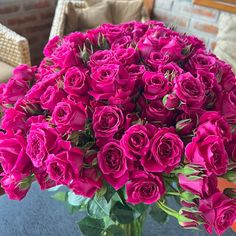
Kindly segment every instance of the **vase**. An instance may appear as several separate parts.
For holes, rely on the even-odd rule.
[[[146,214],[144,214],[142,215],[136,219],[131,223],[127,224],[120,224],[120,226],[124,231],[126,236],[142,236],[142,232],[144,223],[146,218]]]

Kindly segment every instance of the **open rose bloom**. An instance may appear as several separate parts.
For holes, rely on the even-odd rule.
[[[150,21],[145,23],[131,22],[118,25],[104,24],[85,33],[75,32],[63,38],[55,37],[49,41],[44,50],[45,57],[39,66],[30,67],[26,65],[17,66],[7,84],[0,84],[1,125],[0,142],[1,186],[10,199],[19,200],[24,199],[33,181],[38,182],[42,190],[63,185],[67,191],[54,196],[64,196],[63,200],[78,210],[87,210],[89,216],[79,223],[82,232],[86,235],[85,223],[99,224],[102,232],[97,231],[96,235],[115,230],[122,233],[125,229],[124,225],[143,220],[144,216],[150,212],[152,216],[159,212],[176,217],[180,225],[186,228],[204,228],[209,233],[215,232],[220,236],[232,225],[236,218],[236,191],[234,186],[221,192],[218,188],[219,177],[236,182],[236,78],[229,65],[220,60],[206,49],[202,41],[195,37],[176,32],[155,21]],[[181,205],[179,212],[169,208],[167,199],[172,199],[178,198]]]

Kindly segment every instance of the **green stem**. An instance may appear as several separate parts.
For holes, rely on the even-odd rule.
[[[167,196],[168,195],[180,196],[181,194],[178,192],[166,192]]]
[[[133,221],[132,223],[128,224],[120,224],[120,227],[125,231],[125,235],[128,236],[141,236],[142,234],[142,230],[144,222],[146,218],[146,214],[144,214],[142,215]]]
[[[178,221],[185,222],[191,222],[191,220],[184,216],[180,214],[176,211],[171,208],[170,208],[167,206],[162,202],[158,201],[157,203],[158,207],[168,214],[169,215],[170,215],[178,219]]]

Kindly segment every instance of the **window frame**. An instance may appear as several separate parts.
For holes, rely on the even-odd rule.
[[[234,13],[236,13],[236,0],[193,0],[193,2],[194,4],[203,6],[213,8],[220,10],[229,12]]]

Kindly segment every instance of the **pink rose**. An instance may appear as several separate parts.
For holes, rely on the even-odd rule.
[[[143,125],[137,124],[132,126],[127,130],[126,130],[120,142],[124,149],[127,157],[132,160],[134,160],[138,157],[141,157],[145,155],[148,151],[150,147],[150,136],[149,130]]]
[[[102,177],[100,173],[98,172],[97,167],[94,167],[93,164],[96,158],[97,158],[96,154],[91,154],[84,159],[84,163],[88,166],[81,169],[78,178],[73,181],[69,186],[70,189],[74,191],[75,194],[82,195],[82,196],[91,198],[95,195],[96,191],[100,189],[102,186]]]
[[[124,121],[122,110],[115,106],[101,106],[96,108],[94,113],[93,116],[93,130],[97,139],[106,140],[106,141],[113,138],[116,133],[120,130],[123,125]]]
[[[58,85],[57,87],[55,81],[61,81],[64,72],[63,70],[61,71],[52,73],[51,71],[49,74],[42,76],[42,78],[36,83],[35,83],[27,93],[25,96],[26,99],[32,103],[40,103],[40,99],[42,95],[43,94],[44,94],[48,87],[54,87],[59,89]],[[48,97],[50,95],[49,93]]]
[[[101,171],[106,181],[111,185],[117,190],[124,186],[124,185],[128,180],[129,177],[127,165],[126,161],[126,157],[124,149],[120,146],[119,142],[114,140],[115,141],[110,141],[102,147],[98,153],[98,164]]]
[[[145,85],[144,90],[144,94],[143,94],[146,99],[153,100],[164,97],[170,90],[171,88],[171,86],[169,82],[164,76],[164,75],[165,74],[152,72],[146,71],[143,76],[143,80]]]
[[[200,70],[197,72],[197,76],[204,85],[205,86],[205,90],[206,92],[210,92],[210,90],[214,87],[217,82],[216,78],[214,74],[214,73],[209,72],[209,71]]]
[[[147,63],[147,64],[151,66],[151,67],[154,71],[158,71],[158,70],[161,64],[162,65],[166,65],[169,60],[168,55],[163,54],[158,51],[154,51],[156,52],[151,52],[149,58],[148,57],[146,61]]]
[[[80,102],[76,103],[70,100],[65,100],[63,101],[58,103],[54,109],[52,115],[52,122],[56,125],[58,130],[63,133],[64,132],[68,132],[76,130],[83,130],[85,127],[85,125],[87,117],[86,111],[84,105]]]
[[[83,154],[81,150],[79,148],[75,147],[70,147],[69,150],[60,150],[60,152],[56,154],[52,154],[48,155],[46,162],[45,161],[46,165],[47,173],[49,174],[50,178],[56,182],[56,184],[60,184],[69,185],[75,178],[76,180],[79,175],[80,169],[82,168],[83,164]]]
[[[181,36],[176,36],[172,38],[171,38],[167,44],[162,47],[160,51],[163,55],[167,55],[171,61],[180,60],[182,60],[186,58],[186,55],[184,54],[184,50],[186,46],[186,42],[184,40],[186,39],[179,37]]]
[[[186,66],[187,70],[194,75],[196,75],[196,72],[200,70],[203,71],[214,72],[215,68],[216,60],[216,58],[208,54],[203,50],[200,49],[191,57],[187,65]]]
[[[31,173],[32,165],[30,160],[27,154],[26,153],[26,145],[27,145],[26,141],[23,136],[19,135],[6,134],[0,133],[0,162],[2,167],[5,174],[10,174],[14,175],[14,178],[19,179],[23,176],[27,176]]]
[[[121,65],[115,64],[106,64],[101,66],[93,68],[91,76],[91,80],[90,85],[92,89],[93,90],[89,92],[90,95],[94,97],[96,101],[101,100],[108,99],[112,96],[116,96],[115,95],[118,89],[118,86],[126,86],[126,89],[130,87],[130,83],[127,72],[124,69]]]
[[[162,101],[160,100],[152,100],[145,108],[145,113],[144,113],[148,121],[152,123],[160,124],[161,126],[165,124],[170,124],[173,122],[174,112],[170,110],[167,110],[162,103]]]
[[[207,111],[200,117],[199,122],[200,126],[198,128],[198,134],[203,136],[204,135],[207,133],[207,135],[217,135],[221,137],[225,140],[227,141],[231,140],[232,135],[231,133],[231,129],[225,118],[218,113],[220,112],[212,111]]]
[[[184,72],[182,68],[178,66],[175,62],[169,62],[171,63],[164,64],[160,64],[158,68],[158,72],[159,72],[165,75],[165,79],[166,78],[170,81],[175,80],[173,79]]]
[[[82,66],[82,60],[79,56],[79,52],[77,47],[76,49],[75,46],[74,42],[66,41],[64,39],[63,44],[61,44],[55,49],[53,53],[50,57],[52,61],[60,67],[62,68],[66,68],[74,66]]]
[[[143,38],[140,39],[138,43],[138,47],[143,58],[145,59],[149,57],[151,52],[160,50],[163,46],[167,44],[170,40],[169,36],[172,34],[176,34],[174,32],[169,29],[159,26],[158,26],[154,29],[150,28],[146,33]]]
[[[204,226],[208,233],[212,235],[212,228],[214,228],[217,234],[220,235],[224,233],[233,223],[236,219],[236,203],[235,199],[231,199],[219,192],[217,192],[214,194],[206,199],[201,199],[199,202],[199,211],[200,211],[205,222]]]
[[[126,68],[129,76],[133,78],[135,78],[135,80],[141,80],[143,75],[146,70],[145,66],[143,65],[139,65],[133,64],[131,65]]]
[[[134,48],[130,47],[126,49],[124,48],[120,48],[115,50],[114,55],[115,59],[119,62],[125,66],[131,65],[132,64],[136,64],[138,60],[138,56],[137,52]]]
[[[31,83],[35,76],[36,67],[30,67],[29,65],[24,64],[17,66],[13,71],[13,78],[14,76],[15,80],[22,81],[26,81]]]
[[[195,112],[191,112],[189,113],[182,113],[181,115],[177,116],[176,121],[176,129],[177,133],[181,136],[184,136],[191,135],[195,129],[198,123],[199,115],[199,114]]]
[[[30,87],[29,86],[28,82],[23,80],[19,80],[19,81],[13,77],[7,82],[7,83],[3,90],[2,99],[4,102],[5,103],[10,104],[14,104],[17,100],[21,98],[26,94]]]
[[[103,34],[110,44],[111,44],[118,38],[122,37],[122,36],[124,33],[124,29],[121,27],[117,25],[107,24],[103,24],[101,27],[101,29]]]
[[[4,115],[2,119],[2,125],[1,123],[2,128],[6,131],[12,131],[16,133],[18,131],[23,131],[24,133],[26,126],[26,122],[27,118],[25,113],[22,112],[17,110],[14,108],[8,108],[10,109],[6,109]]]
[[[139,203],[151,204],[159,200],[165,192],[165,187],[162,178],[159,176],[148,174],[145,172],[141,171],[134,173],[134,177],[131,181],[126,184],[126,192],[128,197],[126,201],[132,204],[141,204]]]
[[[49,174],[46,172],[45,168],[35,168],[34,166],[33,171],[34,175],[39,185],[41,190],[45,190],[53,187],[56,186],[56,182],[50,178]]]
[[[57,84],[53,86],[48,86],[45,92],[44,92],[40,98],[40,100],[42,108],[48,110],[52,112],[57,104],[58,102],[62,101],[62,99],[66,97],[66,94],[63,89],[59,88]]]
[[[87,77],[86,72],[84,72],[76,67],[72,67],[68,69],[65,75],[64,86],[65,91],[69,94],[77,96],[81,95],[85,95],[88,89],[87,81]]]
[[[56,36],[54,37],[50,40],[48,42],[44,48],[43,52],[46,57],[51,57],[51,56],[55,50],[59,45],[61,40],[59,36]]]
[[[49,126],[50,125],[46,122],[42,122],[44,123],[33,123],[31,126],[29,133],[27,137],[27,143],[26,152],[30,158],[34,166],[38,168],[39,167],[44,167],[45,163],[45,161],[49,153],[50,153],[58,147],[57,141],[58,139],[58,135],[55,129]]]
[[[145,170],[149,172],[164,172],[169,173],[173,170],[178,166],[181,160],[184,151],[184,147],[183,143],[177,134],[175,134],[171,128],[160,128],[154,136],[151,141],[151,146],[150,151],[146,156],[142,156],[141,162]]]
[[[187,144],[185,152],[187,160],[192,164],[194,164],[202,166],[206,169],[209,174],[213,173],[219,176],[227,172],[228,158],[227,152],[226,152],[222,138],[216,135],[208,135],[208,133],[203,134],[205,135],[197,135],[197,136],[193,138],[191,143]]]
[[[226,143],[225,147],[229,157],[230,157],[232,161],[236,162],[236,133],[233,133],[232,136],[232,140],[230,142]]]
[[[115,50],[119,48],[129,48],[132,43],[132,40],[130,36],[123,36],[117,39],[112,43],[111,48],[113,50]]]
[[[1,186],[4,190],[4,192],[8,195],[9,199],[14,200],[22,200],[26,195],[30,188],[32,182],[31,177],[32,176],[22,176],[21,178],[17,178],[15,175],[11,174],[3,174],[3,176],[0,181],[1,185]]]
[[[218,192],[217,185],[217,179],[215,175],[213,174],[212,174],[208,176],[196,176],[198,178],[194,179],[191,179],[187,176],[180,174],[178,177],[180,187],[185,190],[197,195],[198,195],[202,198],[206,198],[210,196],[216,192],[217,190]],[[190,177],[194,177],[195,176],[190,176]]]
[[[111,63],[115,62],[114,57],[114,52],[111,50],[99,50],[97,51],[90,56],[89,61],[88,63],[90,67],[96,67],[101,66],[107,64],[113,64]]]
[[[175,79],[175,83],[174,90],[176,94],[182,102],[184,106],[188,110],[192,108],[196,109],[202,106],[204,102],[205,96],[205,91],[204,84],[198,79],[194,77],[188,72],[176,77]]]
[[[235,122],[236,116],[236,87],[234,87],[231,91],[227,92],[223,92],[223,96],[221,98],[220,96],[220,100],[221,106],[220,104],[220,109],[222,113],[227,120],[228,122],[233,123]]]

